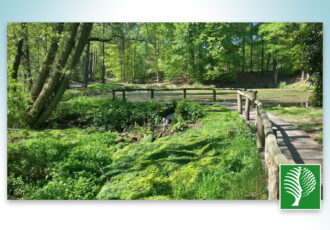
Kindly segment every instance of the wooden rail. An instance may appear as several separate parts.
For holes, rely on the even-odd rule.
[[[235,88],[184,88],[170,89],[166,88],[162,89],[140,88],[118,88],[120,89],[116,89],[112,90],[112,99],[114,100],[116,96],[116,92],[122,92],[122,96],[124,101],[126,98],[126,93],[124,92],[141,91],[150,91],[150,99],[154,99],[154,92],[157,91],[157,92],[162,91],[182,91],[183,93],[183,99],[186,99],[187,97],[187,91],[202,90],[208,90],[212,91],[213,98],[212,98],[215,103],[216,99],[216,90],[240,90],[254,93],[255,91],[249,89]]]
[[[259,148],[264,147],[265,157],[265,166],[266,172],[268,176],[268,200],[277,200],[279,197],[279,166],[282,164],[289,164],[289,162],[283,154],[280,149],[277,142],[277,136],[276,131],[273,130],[271,121],[270,121],[264,108],[262,102],[256,99],[256,92],[252,92],[254,96],[252,96],[239,90],[237,92],[237,97],[238,111],[241,115],[242,111],[242,97],[245,97],[246,101],[245,112],[245,121],[249,120],[250,108],[250,103],[254,104],[256,108],[256,115],[257,137],[257,147]]]

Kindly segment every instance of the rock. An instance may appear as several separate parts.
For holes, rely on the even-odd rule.
[[[117,143],[125,141],[124,140],[124,138],[123,137],[119,137],[114,140],[116,144]]]

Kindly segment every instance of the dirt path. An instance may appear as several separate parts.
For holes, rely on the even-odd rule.
[[[292,164],[321,164],[321,175],[323,175],[323,153],[322,146],[318,143],[304,131],[299,128],[272,114],[268,113],[267,114],[270,120],[273,124],[273,126],[277,128],[278,144],[282,152]],[[232,110],[237,110],[237,104],[232,102],[220,102],[220,105],[230,108]],[[255,110],[253,107],[250,114],[250,121],[248,122],[255,123]],[[321,177],[321,184],[323,184],[323,177]],[[244,119],[244,113],[240,116]],[[244,105],[243,110],[244,112]]]

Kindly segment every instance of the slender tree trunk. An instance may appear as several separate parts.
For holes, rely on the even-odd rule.
[[[125,38],[122,38],[121,40],[121,44],[122,60],[122,82],[125,82]]]
[[[83,87],[86,88],[87,88],[88,84],[89,66],[89,62],[90,48],[90,42],[87,42],[86,47],[84,62],[84,82]]]
[[[159,78],[158,63],[159,49],[159,45],[157,50],[157,46],[155,47],[156,55],[156,71],[157,85],[159,82]]]
[[[137,41],[139,37],[139,26],[138,29],[136,39],[134,44],[133,55],[132,66],[132,70],[133,80],[135,80],[135,68],[136,62],[135,64],[136,53],[136,49]]]
[[[17,48],[15,58],[12,69],[13,72],[12,73],[11,78],[17,80],[18,72],[21,59],[21,57],[23,52],[22,51],[23,43],[24,39],[22,38],[20,38],[17,44]]]
[[[261,73],[263,76],[264,72],[264,42],[265,41],[261,40],[261,44],[262,48],[261,53]]]
[[[250,25],[250,41],[251,39],[250,48],[250,71],[252,74],[253,70],[253,39],[252,26],[252,22]]]
[[[278,80],[278,75],[277,62],[276,57],[275,59],[273,55],[273,69],[274,83],[276,87]]]
[[[34,100],[37,98],[43,87],[47,77],[48,76],[55,58],[56,53],[58,48],[58,44],[60,39],[60,35],[63,31],[64,25],[63,23],[57,23],[55,26],[56,35],[51,39],[51,44],[49,49],[43,62],[33,86],[31,94],[32,99]]]
[[[30,86],[32,86],[32,77],[31,73],[30,58],[30,52],[28,38],[29,37],[28,32],[28,28],[26,24],[27,23],[22,23],[22,30],[24,31],[23,33],[23,37],[25,41],[24,47],[24,51],[25,67],[27,72],[25,76],[26,80],[28,81]]]
[[[304,81],[304,76],[305,74],[303,70],[301,76],[301,81]]]
[[[266,66],[266,70],[268,73],[269,69],[269,66],[271,57],[271,53],[268,53],[268,56]]]
[[[71,52],[75,45],[75,40],[79,24],[80,23],[72,23],[70,27],[70,36],[66,41],[63,48],[56,65],[47,84],[44,85],[42,91],[34,102],[32,107],[29,112],[28,117],[28,122],[31,126],[36,121],[41,112],[46,106],[47,101],[49,101],[52,95],[56,90],[60,83],[61,77],[64,71],[63,70],[68,61],[69,55],[70,57]]]
[[[38,125],[42,124],[49,116],[61,99],[69,82],[72,72],[79,61],[84,48],[88,41],[89,36],[92,29],[93,24],[91,23],[82,23],[81,29],[79,31],[77,35],[76,43],[75,44],[73,53],[62,73],[61,82],[55,93],[55,94],[51,99],[49,103],[45,108],[45,109],[38,118],[35,124]]]
[[[242,55],[242,73],[246,72],[245,71],[245,35],[243,35],[243,46],[242,50],[243,54]]]
[[[103,40],[102,45],[102,73],[101,78],[103,85],[105,82],[105,45]],[[102,34],[104,37],[105,29],[105,25],[103,22],[103,27]]]

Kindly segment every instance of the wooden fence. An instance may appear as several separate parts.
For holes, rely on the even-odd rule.
[[[114,100],[116,96],[116,92],[122,92],[122,97],[124,101],[126,98],[126,92],[139,91],[145,91],[150,92],[150,99],[154,99],[154,92],[167,91],[182,91],[183,99],[186,99],[187,97],[187,91],[205,90],[210,91],[212,92],[213,98],[212,98],[215,103],[216,99],[216,91],[219,90],[237,90],[239,89],[237,88],[186,88],[170,89],[164,88],[165,89],[160,89],[140,88],[129,88],[127,89],[123,88],[119,88],[121,89],[116,89],[112,90],[112,99]],[[238,90],[242,90],[250,92],[254,92],[253,90],[241,89]]]
[[[267,115],[263,107],[262,102],[256,99],[256,92],[257,91],[253,92],[253,96],[241,90],[237,90],[237,97],[238,113],[242,114],[242,97],[246,98],[245,99],[245,119],[247,122],[250,118],[250,111],[251,103],[255,104],[256,112],[257,140],[257,147],[260,148],[264,147],[265,157],[265,167],[268,178],[268,200],[277,200],[279,197],[279,168],[280,164],[289,164],[289,162],[280,149],[277,142],[277,137],[276,133],[272,127],[272,124]]]

